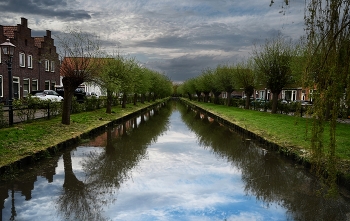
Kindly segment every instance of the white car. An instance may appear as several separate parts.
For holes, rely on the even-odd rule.
[[[50,90],[43,90],[39,91],[31,91],[32,97],[36,97],[40,99],[41,100],[50,100],[56,102],[58,102],[63,101],[63,97],[59,95],[56,91]]]

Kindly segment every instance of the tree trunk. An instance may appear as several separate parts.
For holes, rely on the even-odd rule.
[[[249,109],[250,105],[250,97],[251,95],[248,96],[246,93],[245,105],[245,109]]]
[[[204,92],[205,96],[204,100],[207,104],[209,100],[209,96],[210,92]]]
[[[126,105],[127,97],[126,93],[123,93],[122,102],[122,108],[126,108]]]
[[[228,107],[229,106],[231,105],[231,93],[234,91],[226,91],[227,93],[227,103],[226,101]]]
[[[188,93],[188,98],[189,96],[190,101],[192,101],[192,98],[191,93]]]
[[[271,92],[273,93],[272,100],[272,108],[271,112],[272,114],[276,114],[277,113],[278,97],[278,96],[280,92],[274,92],[276,93]],[[266,103],[265,105],[267,105]]]
[[[66,125],[70,125],[70,117],[72,104],[72,100],[74,93],[74,88],[72,92],[72,89],[68,87],[64,87],[64,96],[63,105],[62,116],[61,123]]]
[[[135,92],[133,100],[133,104],[136,105],[137,101],[137,94]]]
[[[70,118],[72,103],[72,99],[74,95],[75,89],[82,83],[84,83],[78,78],[79,79],[68,77],[64,77],[62,80],[63,85],[64,89],[64,98],[63,103],[62,118],[61,123],[66,125],[70,125]]]
[[[106,113],[111,114],[112,104],[113,95],[112,91],[111,91],[107,89],[107,102]]]
[[[145,102],[145,94],[141,94],[141,103],[144,104]]]
[[[196,91],[198,103],[199,102],[201,101],[201,92],[197,91]]]
[[[246,101],[245,102],[245,109],[249,109],[250,107],[250,98],[253,94],[254,92],[254,88],[253,86],[249,86],[245,88]]]

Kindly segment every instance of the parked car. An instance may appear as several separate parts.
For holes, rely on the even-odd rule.
[[[86,94],[83,88],[77,88],[74,93],[74,97],[76,97],[76,99],[79,103],[83,103],[85,98]],[[64,88],[62,87],[56,87],[56,91],[60,96],[64,97]]]
[[[63,97],[59,95],[56,91],[52,90],[36,90],[38,91],[33,91],[29,93],[33,96],[31,97],[36,97],[40,99],[41,100],[49,100],[57,102],[62,101],[63,101]]]
[[[86,92],[86,97],[90,97],[99,98],[99,94],[98,96],[95,92]]]
[[[300,103],[302,107],[303,106],[311,106],[312,104],[312,102],[303,100],[296,100],[292,102],[296,103]]]
[[[290,102],[286,101],[288,100],[283,99],[279,100],[279,103],[284,104],[288,104]]]
[[[242,99],[242,96],[240,95],[231,95],[231,98],[236,99]]]

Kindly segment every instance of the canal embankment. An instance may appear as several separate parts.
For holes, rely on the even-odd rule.
[[[129,104],[124,109],[120,106],[116,106],[112,108],[112,114],[105,113],[105,108],[93,111],[80,113],[71,115],[71,125],[65,125],[61,124],[61,117],[56,117],[51,119],[37,120],[30,123],[24,123],[16,124],[12,127],[0,129],[0,175],[12,174],[24,167],[34,163],[43,158],[49,157],[66,148],[79,143],[94,135],[105,131],[107,127],[115,125],[140,113],[148,109],[158,105],[166,101],[168,99],[160,99],[153,102],[138,103],[137,105]]]
[[[231,128],[245,137],[245,139],[254,139],[270,150],[277,151],[282,155],[292,160],[310,170],[313,166],[311,154],[311,145],[312,119],[295,116],[290,116],[279,114],[273,114],[266,112],[262,112],[227,106],[193,101],[186,99],[180,99],[188,105],[198,109],[220,123]],[[350,130],[350,124],[340,122],[337,126],[337,148],[336,155],[338,163],[337,166],[337,183],[350,191],[350,151],[349,153],[350,139],[348,133]],[[326,123],[324,134],[324,144],[328,144],[327,139],[329,128]],[[326,167],[321,170],[326,171]]]

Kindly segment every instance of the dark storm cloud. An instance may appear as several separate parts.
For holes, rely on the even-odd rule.
[[[0,0],[0,7],[3,12],[8,12],[26,14],[39,15],[44,16],[55,17],[59,19],[68,20],[73,20],[90,19],[91,17],[87,11],[81,10],[69,9],[69,6],[70,5],[78,2],[70,1],[68,6],[67,0]]]
[[[16,25],[22,16],[28,19],[28,25],[32,30],[32,36],[44,36],[46,30],[52,30],[52,34],[59,49],[57,36],[61,35],[67,27],[73,28],[77,27],[82,30],[97,36],[104,51],[109,54],[117,52],[132,57],[149,68],[167,74],[173,81],[182,81],[201,74],[202,70],[208,67],[215,68],[218,64],[231,63],[243,60],[250,57],[252,49],[265,43],[266,39],[270,39],[280,32],[285,36],[297,39],[303,34],[303,13],[305,8],[302,0],[291,1],[290,7],[284,7],[281,14],[281,5],[276,3],[269,8],[269,1],[253,0],[238,1],[216,0],[184,0],[170,1],[148,0],[21,0],[0,0],[1,13],[0,20],[0,25]]]
[[[165,72],[168,77],[173,81],[183,81],[197,76],[201,74],[204,69],[209,68],[214,68],[220,64],[227,63],[228,61],[218,56],[206,55],[198,56],[187,55],[179,57],[173,59],[169,59],[160,61],[151,61],[146,64],[146,66],[161,72]],[[234,55],[231,59],[235,59]]]

